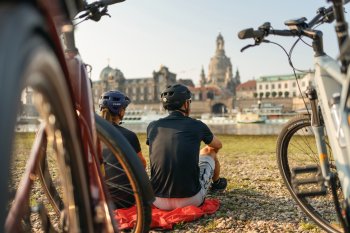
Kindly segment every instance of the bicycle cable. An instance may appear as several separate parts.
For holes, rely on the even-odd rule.
[[[299,84],[298,79],[296,72],[297,71],[304,73],[309,73],[307,70],[306,72],[295,68],[291,59],[291,55],[295,46],[301,39],[301,37],[299,37],[294,43],[289,52],[288,54],[287,50],[284,47],[276,42],[271,41],[267,40],[262,41],[266,43],[271,43],[275,45],[276,45],[282,49],[288,58],[289,64],[292,68],[294,77],[295,77],[299,92],[303,101],[305,107],[308,115],[310,116],[310,113],[303,95]]]

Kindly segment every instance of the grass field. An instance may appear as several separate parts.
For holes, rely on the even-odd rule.
[[[225,192],[209,194],[209,198],[215,198],[220,200],[220,208],[215,214],[206,216],[194,222],[179,224],[175,226],[174,231],[179,232],[322,232],[318,227],[305,216],[298,208],[290,196],[281,179],[278,170],[275,157],[275,147],[277,136],[258,136],[216,135],[223,142],[223,147],[219,154],[219,159],[221,163],[221,176],[228,178],[228,186]],[[145,134],[138,134],[144,156],[149,163],[148,147]],[[23,133],[20,139],[25,142],[30,141],[33,135]],[[30,143],[24,143],[26,148],[22,149],[29,151]]]
[[[243,156],[247,155],[256,156],[260,154],[264,154],[268,153],[274,156],[277,137],[276,135],[270,136],[259,136],[237,135],[215,135],[223,142],[223,147],[220,152],[220,154],[228,156]],[[139,139],[141,144],[143,154],[148,158],[148,146],[145,144],[146,140],[146,134],[138,134]]]

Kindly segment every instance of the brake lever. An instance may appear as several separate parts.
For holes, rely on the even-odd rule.
[[[101,11],[101,15],[104,16],[105,15],[111,17],[111,16],[108,12],[107,6],[105,6]]]
[[[264,40],[266,39],[262,40],[261,42],[257,42],[257,40],[255,44],[250,44],[243,47],[240,51],[241,52],[242,52],[247,49],[251,47],[254,47],[260,45],[262,43],[270,43],[270,41],[268,40]]]
[[[258,45],[259,44],[249,44],[245,46],[239,51],[242,52],[247,49],[251,47],[254,47]]]

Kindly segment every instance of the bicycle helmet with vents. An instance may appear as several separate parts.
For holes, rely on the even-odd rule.
[[[126,108],[130,103],[131,102],[129,98],[123,93],[119,91],[109,91],[102,94],[99,101],[99,107],[101,111],[103,107],[104,108],[108,108],[111,113],[116,115],[119,114],[119,113],[122,108]]]
[[[166,88],[161,94],[161,101],[163,105],[163,107],[167,110],[176,110],[180,109],[185,102],[187,100],[191,99],[191,93],[189,89],[184,85],[180,84],[174,84],[166,87]]]

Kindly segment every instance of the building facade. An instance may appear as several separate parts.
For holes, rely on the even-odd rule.
[[[124,74],[118,69],[107,66],[100,72],[99,80],[93,82],[93,92],[95,108],[98,109],[98,101],[101,94],[109,90],[118,90],[123,92],[130,97],[132,101],[131,108],[140,109],[148,108],[153,109],[160,109],[160,94],[167,86],[176,83],[181,83],[187,86],[193,94],[192,112],[195,114],[208,113],[208,112],[215,113],[227,112],[228,110],[233,108],[233,100],[235,96],[236,86],[240,84],[240,77],[238,69],[233,77],[231,60],[225,53],[223,36],[219,34],[216,40],[216,48],[214,56],[210,60],[207,77],[203,67],[200,74],[200,86],[196,87],[191,79],[176,79],[176,74],[169,71],[166,66],[161,66],[159,70],[153,72],[152,76],[130,79],[125,78]]]
[[[297,74],[297,78],[295,78],[294,74],[286,75],[263,76],[259,78],[255,81],[251,80],[238,86],[236,90],[237,94],[237,98],[235,103],[235,107],[239,110],[246,108],[258,103],[266,103],[283,105],[285,111],[297,111],[305,108],[305,103],[301,97],[309,86],[314,84],[314,72],[310,72],[305,74]],[[253,83],[255,83],[255,88],[253,87]]]
[[[158,71],[153,71],[152,77],[138,78],[126,79],[123,73],[118,69],[112,69],[109,65],[101,71],[99,80],[93,82],[93,92],[95,107],[99,106],[98,105],[99,97],[105,92],[111,90],[118,90],[124,93],[131,98],[133,105],[158,104],[160,101],[160,95],[161,91],[165,89],[165,87],[172,84],[176,82],[176,74],[170,72],[166,66],[161,66]]]
[[[242,83],[236,87],[236,99],[243,99],[256,98],[256,81],[254,80],[249,80],[249,81]]]
[[[259,98],[282,97],[286,98],[291,97],[300,97],[301,95],[299,88],[300,87],[301,92],[304,92],[308,86],[312,84],[314,77],[314,72],[310,72],[306,74],[297,74],[297,79],[294,74],[286,75],[262,76],[256,80],[257,90],[257,95]]]

